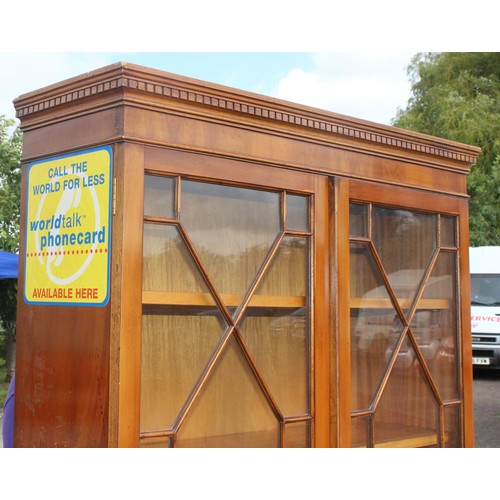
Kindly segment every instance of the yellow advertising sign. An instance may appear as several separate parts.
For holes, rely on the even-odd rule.
[[[33,162],[28,166],[25,276],[24,297],[28,304],[102,306],[107,304],[109,296],[112,177],[112,151],[109,145]]]

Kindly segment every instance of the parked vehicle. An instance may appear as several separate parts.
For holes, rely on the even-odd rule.
[[[477,367],[500,369],[500,246],[487,246],[483,247],[470,247],[471,296],[471,320],[473,365]]]

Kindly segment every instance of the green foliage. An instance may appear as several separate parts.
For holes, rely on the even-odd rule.
[[[19,238],[20,216],[20,194],[21,172],[21,159],[22,137],[19,128],[14,128],[14,121],[6,118],[2,115],[0,118],[0,249],[7,251],[14,252],[18,251]]]
[[[405,110],[399,110],[393,124],[400,127],[482,147],[482,152],[468,177],[468,193],[470,197],[470,238],[472,246],[487,245],[500,245],[500,61],[500,53],[418,53],[412,60],[408,68],[408,72],[412,86],[412,96]]]
[[[17,307],[17,280],[7,279],[9,280],[0,280],[0,298],[1,302],[0,317],[0,327],[4,329],[6,333],[4,334],[7,336],[9,332],[13,332],[15,330]],[[0,343],[0,348],[1,350],[1,341]],[[0,356],[2,354],[0,350]]]
[[[11,252],[18,252],[19,244],[20,214],[21,153],[22,139],[20,130],[14,126],[15,122],[0,115],[0,249]],[[8,359],[12,351],[12,346],[15,341],[15,331],[17,300],[17,281],[9,279],[0,281],[0,358],[7,360],[9,366],[12,360]]]
[[[479,169],[478,165],[474,168],[468,179],[468,189],[470,197],[470,222],[471,246],[496,245],[500,245],[500,156],[497,156],[491,166],[486,164],[483,170]]]
[[[0,408],[3,408],[7,396],[8,388],[8,384],[1,384],[0,382]]]

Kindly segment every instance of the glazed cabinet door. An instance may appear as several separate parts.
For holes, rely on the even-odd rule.
[[[162,171],[146,168],[144,184],[141,357],[140,362],[140,447],[306,447],[314,444],[314,343],[317,333],[313,325],[315,242],[315,205],[319,196],[311,179],[289,182],[284,175],[278,175],[268,184],[241,182],[237,184],[223,179],[203,178],[169,170],[165,164]]]
[[[350,335],[352,447],[451,447],[464,446],[464,420],[463,416],[464,388],[462,368],[463,327],[460,316],[460,251],[460,214],[455,202],[450,202],[444,197],[428,195],[428,203],[422,204],[422,199],[415,200],[402,189],[399,204],[391,192],[390,198],[380,190],[361,200],[355,186],[350,193],[349,213],[350,267]]]

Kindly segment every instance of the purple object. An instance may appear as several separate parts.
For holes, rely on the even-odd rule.
[[[14,442],[14,408],[15,386],[15,375],[11,381],[9,387],[3,410],[3,426],[2,430],[3,440],[3,448],[14,448],[13,440]]]

